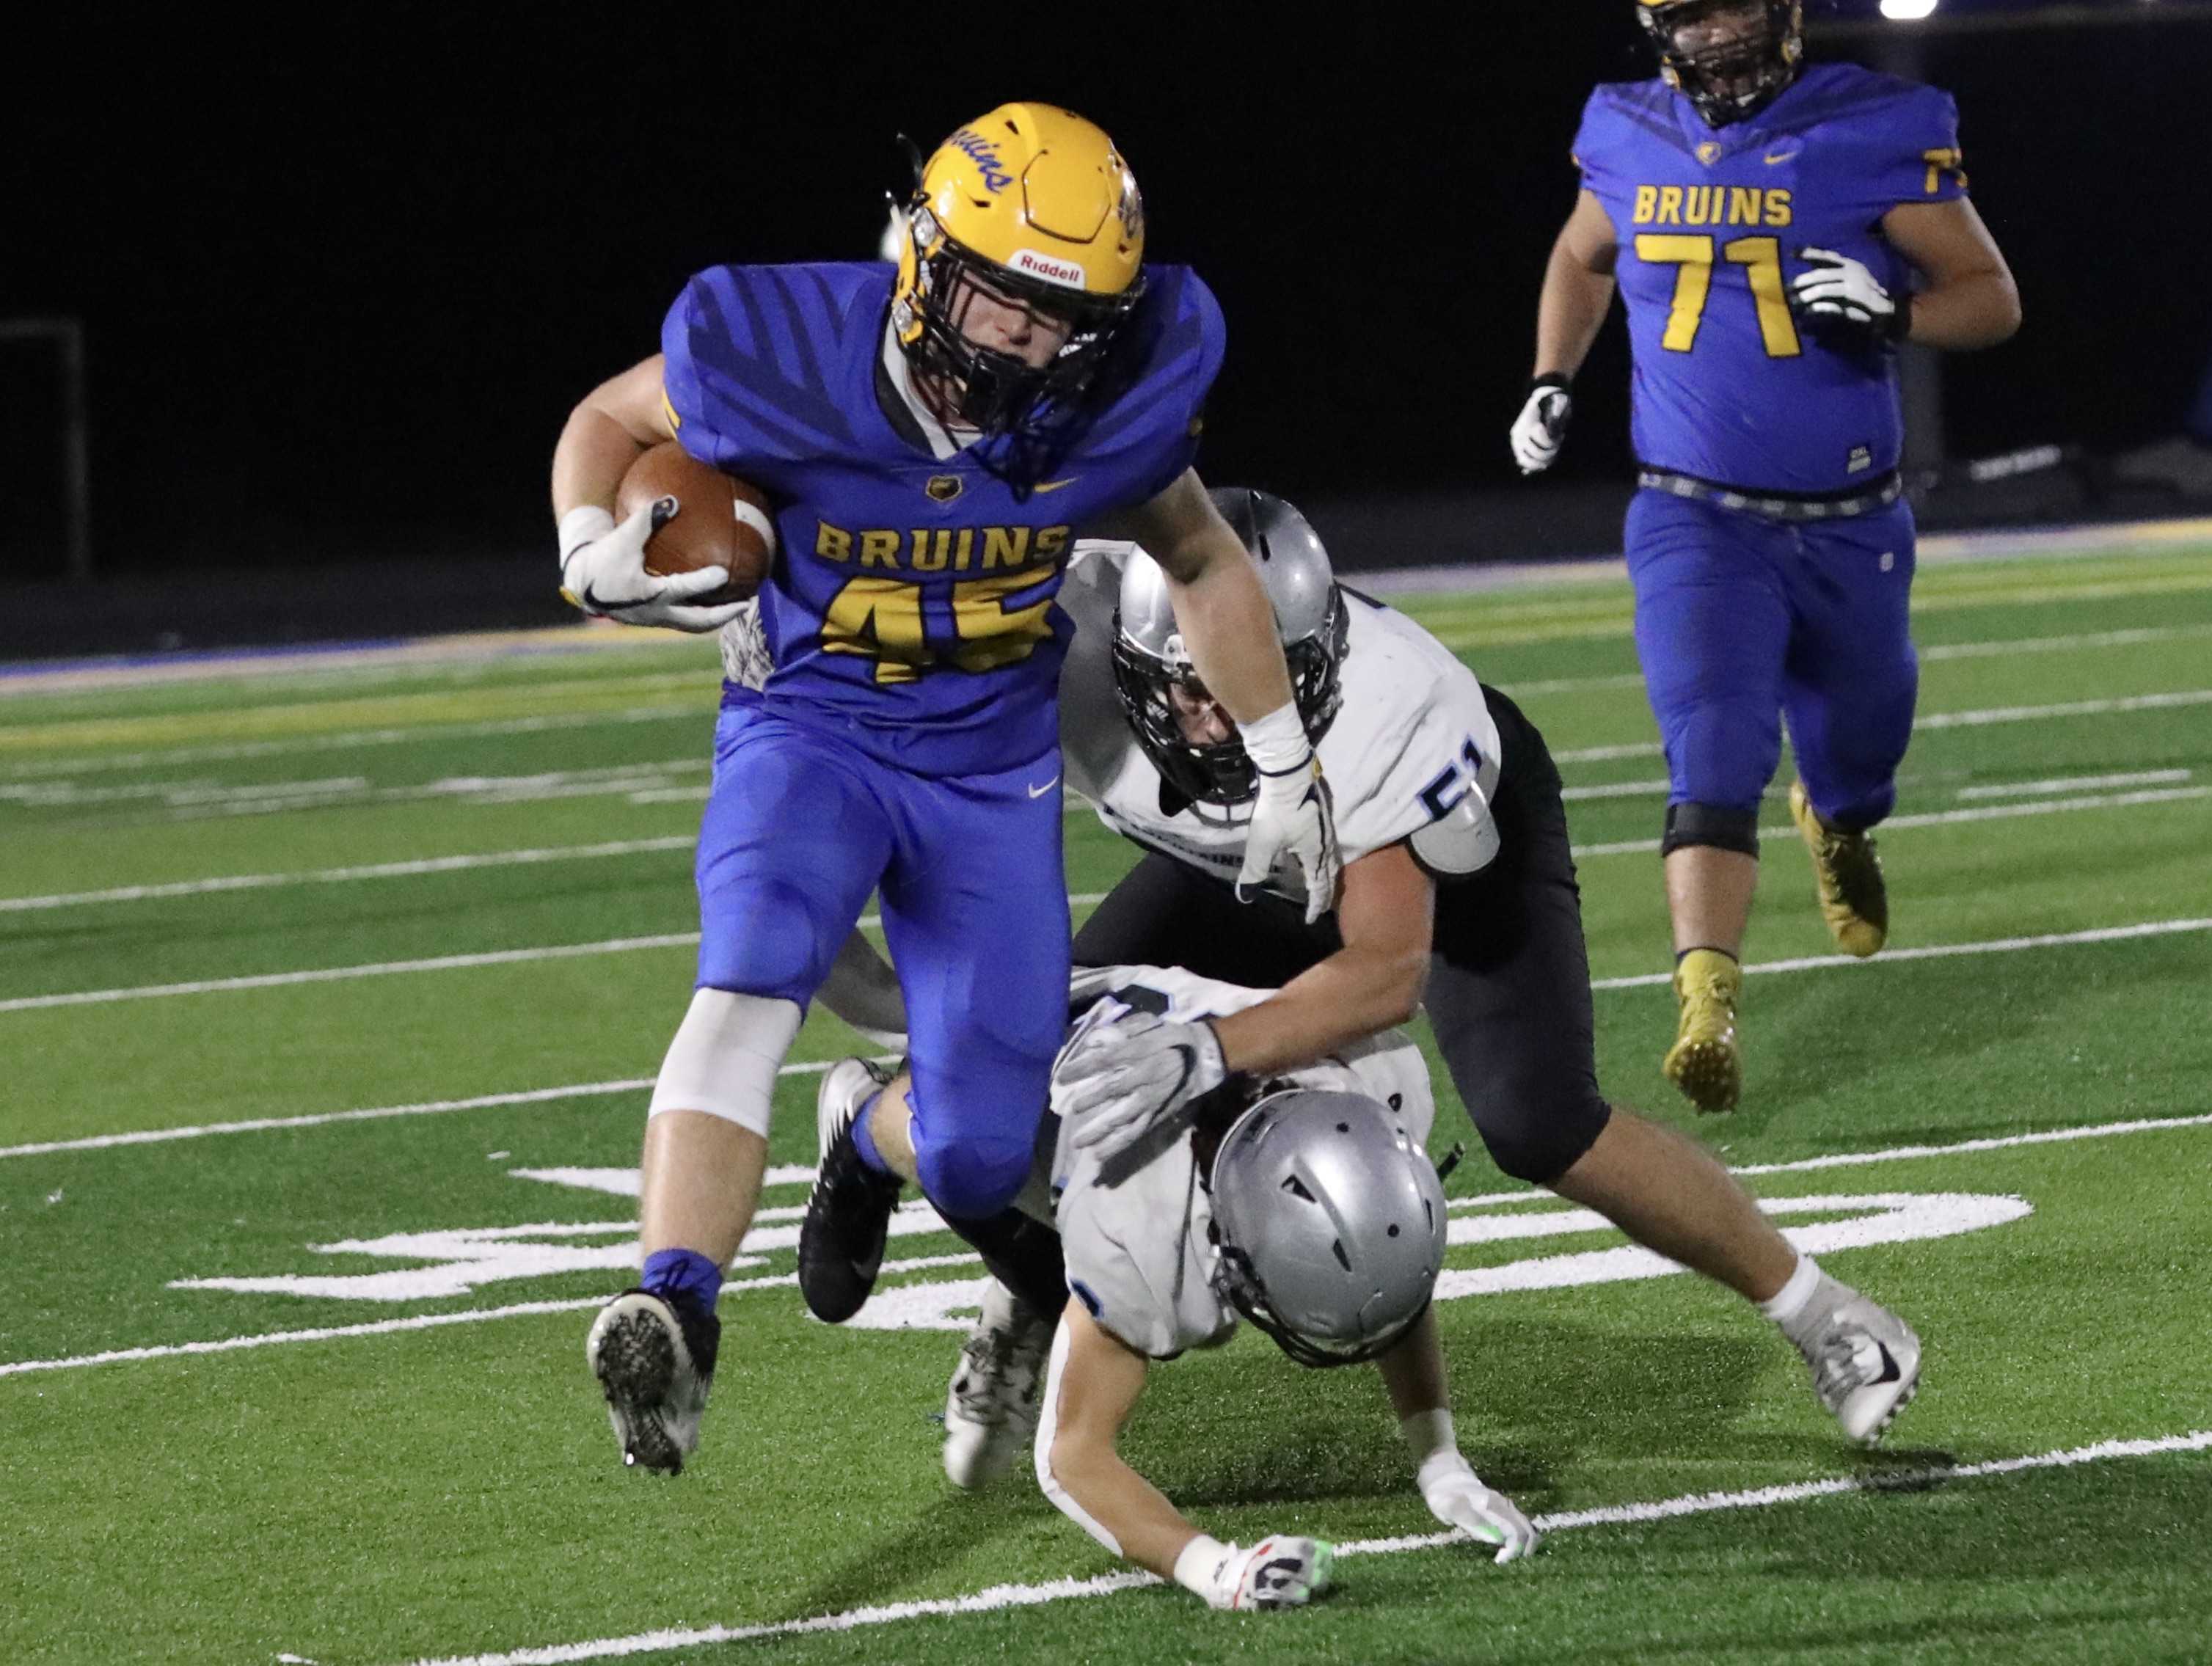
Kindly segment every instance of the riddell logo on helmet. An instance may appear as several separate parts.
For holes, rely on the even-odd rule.
[[[1015,252],[1006,264],[1011,269],[1066,287],[1081,289],[1085,286],[1086,277],[1084,269],[1075,263],[1055,259],[1032,250],[1024,249]]]
[[[984,187],[994,194],[999,193],[1013,182],[992,142],[970,129],[962,127],[946,143],[968,155],[979,169]]]

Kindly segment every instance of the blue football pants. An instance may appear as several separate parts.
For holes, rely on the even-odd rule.
[[[1905,502],[1858,518],[1784,523],[1645,488],[1630,503],[1624,541],[1635,595],[1635,635],[1650,705],[1661,729],[1670,778],[1670,802],[1754,813],[1778,763],[1784,717],[1808,798],[1826,823],[1854,830],[1875,825],[1894,808],[1896,772],[1909,742],[1917,688],[1917,660],[1909,635],[1908,598],[1915,562],[1914,521]]]
[[[975,1218],[1004,1208],[1025,1183],[1067,1013],[1070,925],[1061,857],[1062,804],[1056,752],[1000,775],[927,778],[892,769],[851,745],[749,703],[732,703],[717,720],[714,775],[696,859],[702,927],[697,985],[807,1004],[874,890],[907,1009],[914,1089],[913,1140],[924,1192],[946,1215]]]

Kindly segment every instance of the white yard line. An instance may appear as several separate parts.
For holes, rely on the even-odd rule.
[[[1569,802],[1662,795],[1670,791],[1671,784],[1666,778],[1563,787],[1562,799]]]
[[[2212,623],[2181,626],[2129,629],[2031,638],[2002,639],[1918,647],[1917,656],[1923,664],[2132,647],[2212,635]],[[1536,680],[1516,680],[1504,690],[1517,698],[1643,687],[1644,675],[1638,672]]]
[[[1543,679],[1513,679],[1509,686],[1499,684],[1501,690],[1517,700],[1522,698],[1642,687],[1644,680],[1641,672]]]
[[[689,848],[696,836],[687,833],[566,847],[536,848],[287,873],[265,873],[0,899],[0,914],[166,899],[245,891],[418,876],[512,866],[616,857]],[[2212,795],[2212,787],[2185,787],[2117,796],[2094,794],[1893,818],[1884,827],[1890,830],[2184,800]],[[1959,791],[1961,800],[2004,800],[2039,792],[2189,781],[2191,770],[2176,769],[1971,787]],[[1664,794],[1668,781],[1657,779],[1565,787],[1562,795],[1569,802]],[[1656,840],[1635,840],[1576,846],[1577,858],[1655,852]],[[706,787],[630,793],[634,802],[704,798]],[[1779,824],[1761,830],[1762,838],[1793,838],[1795,827]],[[1090,806],[1071,795],[1067,814],[1089,814]],[[1072,898],[1079,904],[1100,899],[1093,895]],[[591,790],[622,790],[595,786]]]
[[[347,750],[424,740],[440,741],[565,731],[587,727],[696,719],[704,728],[711,721],[715,708],[703,702],[586,712],[349,730],[291,739],[75,755],[0,765],[0,780],[21,781],[112,770]]]
[[[287,873],[254,873],[40,896],[0,898],[0,913],[42,910],[81,905],[137,902],[245,891],[436,874],[510,866],[617,857],[690,848],[696,836],[685,834],[562,847],[533,848]]]
[[[1948,811],[1892,817],[1875,830],[1883,836],[1900,830],[2012,818],[2035,818],[2072,812],[2199,800],[2212,796],[2212,786],[2191,786],[2106,794],[2087,794],[2077,798],[1994,803]],[[1571,854],[1577,859],[1656,853],[1661,842],[1656,838],[1574,845]],[[1773,824],[1759,829],[1760,840],[1792,840],[1799,836],[1793,824]]]
[[[1164,1583],[1151,1574],[1134,1571],[1024,1584],[1002,1584],[952,1597],[875,1605],[789,1620],[748,1625],[659,1629],[626,1636],[477,1655],[418,1659],[412,1666],[555,1666],[776,1637],[851,1631],[926,1618],[988,1613],[1110,1594]],[[1858,1493],[1898,1493],[1972,1480],[2212,1449],[2212,1429],[2155,1438],[2109,1440],[2080,1447],[1955,1466],[1835,1477],[1734,1492],[1698,1493],[1539,1516],[1534,1524],[1553,1535],[1593,1527],[1640,1524],[1723,1511],[1759,1509]],[[1346,1542],[1336,1547],[1340,1557],[1396,1554],[1451,1545],[1465,1536],[1453,1532]],[[1912,1508],[1900,1495],[1898,1509]]]
[[[109,1351],[76,1358],[0,1363],[0,1377],[126,1363],[253,1350],[270,1347],[407,1333],[501,1319],[591,1310],[605,1305],[613,1296],[599,1296],[510,1304],[495,1308],[422,1315],[349,1325],[266,1333],[210,1341]],[[981,1259],[971,1252],[885,1260],[879,1270],[884,1274],[933,1270],[975,1263]],[[721,1286],[722,1295],[798,1286],[796,1272],[726,1280]]]
[[[252,976],[237,978],[14,998],[0,1001],[0,1013],[178,996],[233,992],[362,978],[556,960],[696,945],[700,934],[691,932],[551,946]],[[2212,920],[2191,918],[2089,929],[2073,933],[1891,949],[1867,962],[1838,955],[1748,964],[1742,970],[1749,975],[1884,964],[1921,959],[2017,952],[2031,949],[2132,939],[2212,929]],[[1593,990],[1643,988],[1669,982],[1670,973],[1653,973],[1592,981]],[[1077,907],[1097,903],[1100,894],[1079,894],[1069,900]],[[869,915],[857,922],[863,927],[879,927],[879,917]],[[14,1148],[0,1148],[0,1158],[20,1153]]]
[[[2188,782],[2193,773],[2185,768],[2054,778],[2029,781],[1991,783],[1960,788],[1955,796],[1968,802],[2033,798],[2038,794],[2071,793],[2084,795],[2080,807],[2104,807],[2105,800],[2090,800],[2086,795],[2119,788],[2169,787]],[[1658,778],[1564,787],[1562,800],[1571,802],[1666,795],[1671,789],[1670,780]],[[1932,824],[1908,817],[1892,818],[1888,826]],[[2035,813],[2059,813],[2056,800],[2036,806]],[[1777,836],[1794,833],[1794,827],[1770,830]],[[1783,790],[1778,784],[1769,788],[1766,796],[1778,797]],[[2165,801],[2154,798],[2131,800],[2135,802]],[[1954,815],[1953,819],[1987,818]],[[2000,814],[2018,814],[2015,809]]]
[[[1561,764],[1606,762],[1663,756],[1663,749],[1657,740],[1635,743],[1624,743],[1556,751],[1552,753],[1554,763]]]
[[[2197,690],[2048,704],[2016,706],[1920,714],[1915,720],[1914,733],[2009,723],[2172,709],[2212,703],[2212,690]],[[1657,741],[1644,741],[1556,751],[1552,757],[1559,763],[1591,763],[1662,756],[1662,749]]]
[[[347,1326],[273,1332],[214,1341],[111,1351],[82,1356],[0,1363],[0,1377],[358,1336],[379,1335],[595,1307],[609,1298],[605,1296],[421,1316]],[[2144,1119],[1972,1140],[1946,1146],[1903,1146],[1736,1167],[1730,1173],[1761,1176],[1944,1158],[2051,1144],[2212,1127],[2212,1114],[2163,1119]],[[367,1116],[427,1114],[429,1110],[561,1097],[578,1090],[547,1090],[536,1094],[368,1113],[340,1113],[334,1116],[139,1136],[107,1136],[101,1144],[136,1143],[143,1139],[183,1138],[264,1126],[293,1126]],[[1548,1195],[1533,1189],[1451,1200],[1455,1209],[1544,1199]],[[966,1263],[971,1256],[956,1255],[885,1262],[885,1273]],[[725,1292],[793,1286],[793,1274],[729,1281]],[[766,1180],[769,1184],[795,1184],[811,1177],[802,1166],[772,1168]],[[0,1157],[34,1151],[85,1148],[89,1142],[70,1142],[58,1146],[0,1150]],[[606,1091],[650,1084],[599,1084]],[[819,1064],[784,1067],[787,1073],[823,1068]]]
[[[690,833],[576,846],[528,848],[297,872],[258,873],[0,899],[0,914],[274,888],[425,875],[508,866],[623,856],[687,848],[696,842]],[[2212,796],[2212,787],[2182,787],[2119,794],[2087,793],[2075,798],[2026,801],[1895,817],[1882,825],[1887,830],[2190,800]],[[2022,793],[2133,782],[2187,781],[2192,772],[2183,769],[1961,788],[1960,798],[2000,800]],[[1654,780],[1567,787],[1562,796],[1571,801],[1656,795],[1668,790],[1666,780]],[[1571,854],[1579,858],[1656,852],[1659,841],[1644,839],[1577,845]],[[1760,829],[1761,838],[1785,839],[1796,836],[1794,826],[1778,824]],[[1068,814],[1087,813],[1089,806],[1071,798]],[[1072,897],[1077,905],[1101,901],[1102,893]],[[860,923],[872,927],[879,923],[872,916]]]
[[[2197,690],[2027,706],[2004,707],[1924,714],[1915,719],[1914,732],[2027,721],[2179,708],[2212,703],[2212,690]]]
[[[1749,964],[1741,969],[1746,976],[1780,974],[1851,967],[1866,967],[1904,962],[2023,952],[2045,948],[2113,942],[2212,931],[2212,918],[2193,918],[1959,944],[1942,944],[1887,949],[1868,959],[1840,955],[1808,957]],[[1591,988],[1600,991],[1662,986],[1672,982],[1672,973],[1658,972],[1591,981]]]
[[[700,935],[696,931],[609,939],[595,942],[533,947],[157,985],[71,992],[0,1000],[0,1013],[281,987],[373,977],[550,961],[696,945]]]
[[[1919,647],[1917,654],[1923,662],[1985,658],[2008,658],[2027,654],[2148,645],[2152,643],[2212,635],[2212,624],[2199,623],[2183,626],[2127,629],[2035,638],[2005,639]]]
[[[2033,781],[1991,783],[1960,787],[1955,795],[1962,800],[1980,800],[2129,787],[2174,785],[2190,781],[2191,770],[2179,768],[2090,775],[2052,777]]]
[[[83,788],[72,780],[0,786],[0,802],[31,810],[70,810],[102,806],[136,804],[173,821],[281,813],[299,810],[453,800],[477,804],[532,803],[579,797],[627,794],[643,803],[641,794],[664,790],[673,777],[695,775],[710,768],[710,759],[694,757],[512,775],[459,775],[403,786],[375,787],[367,777],[351,776],[232,786],[198,779]],[[702,784],[695,793],[702,801],[708,789]]]
[[[1992,1152],[2132,1134],[2212,1127],[2212,1114],[2172,1118],[2146,1118],[2003,1136],[1989,1136],[1938,1146],[1923,1145],[1884,1148],[1868,1152],[1842,1152],[1780,1162],[1730,1166],[1731,1174],[1746,1177],[1808,1172]]]
[[[276,1129],[295,1128],[423,1116],[641,1091],[654,1085],[654,1078],[634,1078],[379,1107],[123,1133],[0,1147],[0,1158],[161,1143]],[[823,1073],[834,1061],[812,1061],[783,1064],[777,1073],[783,1078]],[[767,1184],[788,1183],[794,1176],[771,1170]],[[878,1056],[876,1063],[890,1062],[888,1056]]]
[[[364,978],[541,962],[691,945],[700,941],[700,933],[693,931],[588,942],[240,976],[230,978],[11,998],[0,1001],[0,1015],[15,1012],[240,991]],[[1087,906],[1103,900],[1104,892],[1071,895],[1071,906]],[[881,929],[880,915],[868,914],[855,922],[860,928]]]

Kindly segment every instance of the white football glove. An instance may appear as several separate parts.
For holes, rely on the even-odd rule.
[[[650,538],[679,512],[677,499],[665,496],[640,509],[617,526],[610,513],[595,506],[580,506],[562,517],[559,533],[562,593],[586,613],[639,625],[662,625],[696,634],[718,629],[742,611],[744,601],[702,606],[693,600],[728,583],[728,569],[719,566],[665,577],[646,571],[644,549]]]
[[[1798,252],[1809,268],[1790,282],[1789,303],[1798,319],[1816,333],[1848,337],[1862,342],[1893,342],[1902,339],[1909,327],[1909,295],[1894,298],[1862,261],[1832,251],[1808,246]]]
[[[1237,889],[1239,899],[1249,902],[1248,889],[1265,885],[1278,866],[1289,862],[1300,871],[1306,894],[1305,920],[1310,925],[1334,908],[1342,866],[1333,814],[1333,799],[1294,702],[1249,725],[1240,726],[1240,737],[1256,772],[1258,787]]]
[[[1494,1560],[1501,1564],[1531,1555],[1541,1540],[1539,1532],[1510,1499],[1486,1487],[1459,1452],[1449,1450],[1436,1453],[1421,1465],[1417,1481],[1431,1512],[1441,1523],[1464,1532],[1475,1542],[1495,1550]]]
[[[1510,437],[1514,457],[1523,475],[1535,474],[1549,467],[1558,456],[1571,413],[1572,404],[1569,384],[1565,377],[1553,374],[1534,379],[1522,411],[1511,428]]]
[[[1227,1074],[1219,1042],[1209,1023],[1172,1023],[1152,1013],[1133,1012],[1088,1029],[1064,1050],[1054,1068],[1051,1092],[1053,1108],[1062,1117],[1062,1134],[1074,1148],[1094,1151],[1101,1161],[1109,1160],[1188,1103],[1220,1085]]]
[[[1333,1580],[1334,1545],[1310,1537],[1271,1535],[1248,1550],[1232,1543],[1223,1547],[1224,1554],[1212,1572],[1204,1596],[1212,1608],[1227,1611],[1283,1608],[1301,1606],[1328,1589]]]

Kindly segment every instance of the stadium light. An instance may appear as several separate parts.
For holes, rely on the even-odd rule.
[[[1896,21],[1917,21],[1931,15],[1936,9],[1937,0],[1881,0],[1881,11],[1884,17]]]

